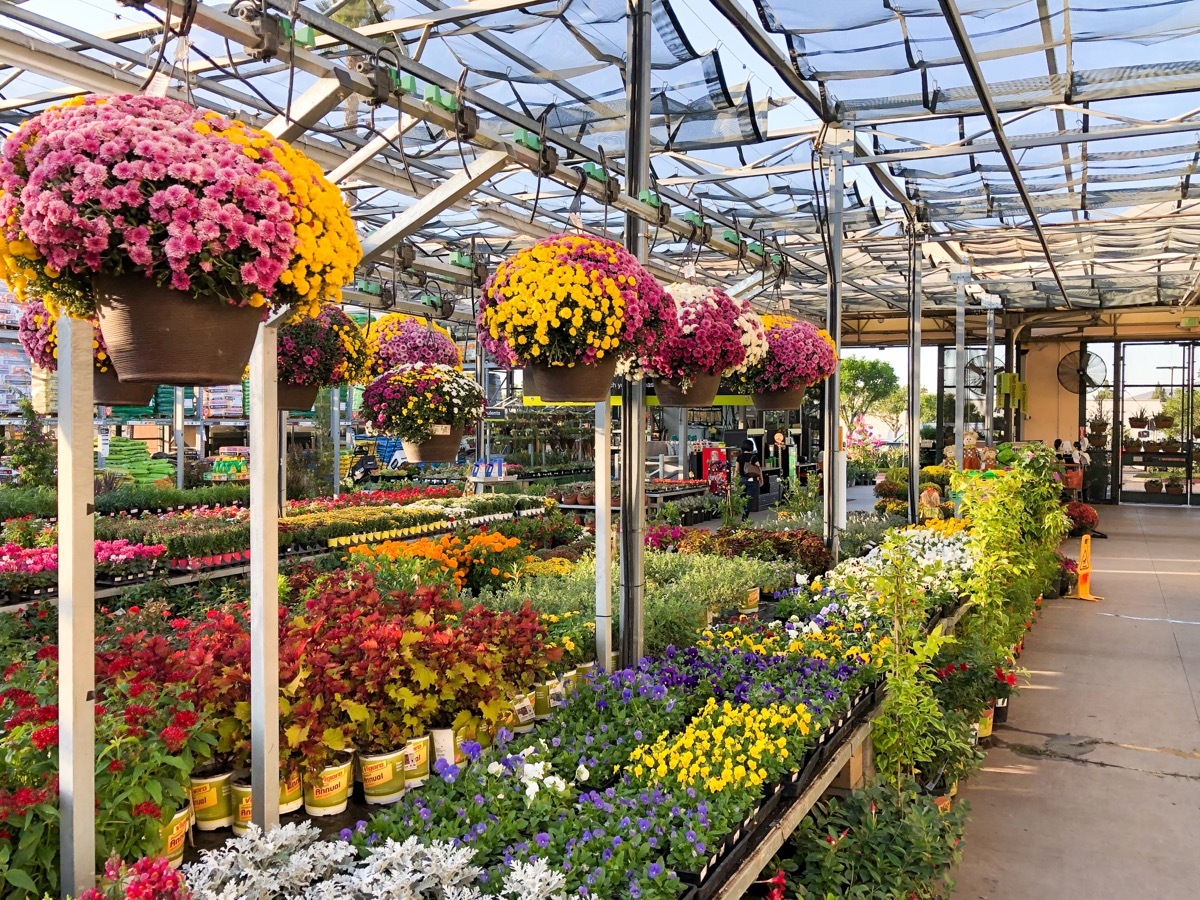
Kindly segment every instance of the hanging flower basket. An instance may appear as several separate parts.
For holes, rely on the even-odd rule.
[[[502,263],[485,286],[477,321],[481,344],[504,366],[533,369],[538,396],[549,402],[600,402],[608,398],[616,364],[609,358],[632,359],[652,353],[678,330],[675,304],[648,272],[619,244],[605,239],[572,234],[548,237]]]
[[[609,398],[618,362],[617,356],[609,356],[589,364],[582,363],[569,366],[549,366],[538,364],[527,365],[524,370],[526,392],[536,396],[545,402],[603,402]],[[533,391],[528,387],[533,384]]]
[[[424,441],[416,442],[402,439],[402,444],[407,460],[416,463],[452,463],[456,461],[458,453],[465,430],[463,426],[436,425],[434,429],[442,429],[442,433],[436,433]]]
[[[278,362],[278,409],[305,412],[313,408],[320,388],[358,379],[366,367],[367,357],[363,336],[356,323],[337,306],[325,306],[315,317],[295,316],[279,329],[277,354]]]
[[[485,406],[483,392],[473,379],[447,366],[426,364],[399,367],[373,381],[363,392],[363,408],[371,425],[380,433],[400,436],[409,459],[416,462],[454,462],[466,426],[482,417]]]
[[[803,401],[806,391],[805,386],[788,390],[783,390],[752,393],[752,401],[755,408],[762,411],[793,410],[799,409]]]
[[[235,306],[157,285],[140,275],[97,277],[93,281],[99,325],[114,364],[122,380],[133,383],[215,386],[240,382],[254,344],[262,317],[261,310],[248,306]]]
[[[765,316],[764,321],[768,351],[761,361],[747,369],[741,379],[743,387],[751,393],[755,408],[762,410],[791,410],[799,408],[806,388],[827,378],[836,370],[837,362],[832,340],[827,333],[806,322],[784,317]]]
[[[240,123],[167,98],[123,95],[70,100],[24,122],[5,142],[0,188],[0,274],[22,300],[32,290],[52,307],[82,318],[96,317],[122,382],[216,385],[240,381],[260,322],[270,307],[293,306],[301,316],[315,316],[323,302],[336,301],[362,255],[343,197],[310,159],[279,140]]]
[[[661,406],[688,408],[711,406],[715,401],[721,382],[721,373],[715,374],[700,374],[691,379],[686,388],[681,381],[655,377],[654,382],[655,393]]]
[[[312,409],[315,404],[319,390],[317,386],[291,384],[280,381],[277,387],[278,410],[283,411],[291,411],[306,412]]]
[[[367,326],[366,345],[369,361],[369,375],[377,377],[400,365],[435,364],[444,365],[456,369],[462,369],[462,353],[454,339],[445,329],[433,322],[424,322],[406,314],[394,313],[382,317]]]
[[[653,354],[639,358],[640,366],[654,377],[656,394],[661,405],[679,407],[710,406],[715,400],[722,376],[738,375],[764,358],[768,348],[761,320],[747,301],[736,300],[719,289],[691,283],[674,283],[666,289],[674,300],[679,327],[676,332],[661,343]]]
[[[59,317],[39,300],[30,300],[23,308],[18,324],[19,340],[36,368],[49,372],[56,372],[58,365],[57,325]],[[119,381],[97,324],[93,320],[94,396],[96,404],[104,406],[148,406],[153,398],[156,385],[129,384]]]

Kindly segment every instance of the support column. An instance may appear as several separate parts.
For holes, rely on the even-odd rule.
[[[1015,377],[1017,369],[1016,331],[1009,322],[1005,324],[1005,372]],[[1006,440],[1011,441],[1017,441],[1016,423],[1017,417],[1017,411],[1011,394],[1006,394],[1005,407],[1006,429]]]
[[[910,245],[910,286],[908,320],[908,351],[907,355],[908,399],[907,417],[909,464],[909,476],[908,499],[910,522],[917,523],[919,514],[921,417],[920,407],[922,326],[922,258],[919,234],[913,233]]]
[[[644,541],[645,517],[645,427],[646,403],[644,379],[627,377],[622,381],[621,456],[621,510],[620,515],[621,567],[620,662],[623,667],[634,667],[643,654]],[[651,62],[651,0],[630,0],[627,49],[626,82],[629,112],[626,135],[626,193],[635,197],[649,187],[650,68]],[[634,214],[626,213],[624,235],[626,248],[643,264],[648,260],[648,245],[644,223]]]
[[[278,600],[279,430],[280,417],[277,400],[277,326],[282,314],[261,325],[250,361],[250,560],[251,662],[252,820],[265,830],[279,824],[279,633]]]
[[[689,464],[688,419],[688,407],[680,407],[679,412],[679,438],[678,457],[682,479],[688,479]]]
[[[595,468],[594,473],[595,499],[595,559],[596,581],[595,607],[596,623],[596,661],[606,670],[610,668],[613,649],[612,622],[611,498],[612,476],[611,433],[611,403],[606,400],[595,405],[594,436]]]
[[[174,387],[173,416],[173,439],[175,443],[176,457],[176,483],[177,489],[182,490],[184,486],[185,452],[185,387]]]
[[[96,884],[95,850],[94,573],[93,365],[92,326],[86,321],[63,316],[58,323],[58,421],[57,425],[59,585],[58,611],[59,679],[59,769],[60,851],[63,895],[78,896]]]
[[[333,443],[332,472],[333,483],[332,490],[332,497],[337,498],[340,494],[340,476],[342,445],[343,441],[341,421],[341,407],[342,389],[341,385],[334,385],[331,389],[330,404],[331,426],[331,435]]]
[[[840,363],[825,384],[825,430],[823,444],[825,454],[824,477],[824,538],[836,564],[839,552],[839,531],[844,525],[845,514],[840,419]],[[829,234],[830,250],[827,285],[828,290],[826,328],[833,339],[837,356],[841,360],[842,264],[844,186],[843,147],[836,143],[830,157],[832,172],[827,228]]]
[[[476,336],[475,379],[483,391],[485,402],[484,413],[477,422],[475,428],[476,450],[475,457],[476,461],[486,463],[485,438],[485,427],[484,418],[487,412],[488,400],[486,364],[484,348]],[[485,487],[481,484],[476,486],[477,492],[482,493]],[[484,471],[481,466],[480,472]]]
[[[987,326],[985,374],[984,446],[992,446],[994,441],[995,391],[995,376],[994,363],[995,341],[995,307],[988,306],[986,314]]]
[[[965,313],[966,292],[965,287],[970,278],[969,271],[956,271],[951,275],[956,288],[955,353],[955,458],[957,467],[961,470],[963,462],[963,439],[965,427],[966,402]]]

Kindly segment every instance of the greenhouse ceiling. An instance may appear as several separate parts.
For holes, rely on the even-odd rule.
[[[80,93],[156,90],[247,119],[302,145],[348,193],[367,253],[356,301],[378,304],[376,293],[455,306],[457,319],[469,319],[478,261],[492,267],[513,248],[558,231],[580,228],[620,238],[626,211],[651,221],[651,271],[667,282],[693,275],[754,297],[762,309],[823,316],[829,255],[828,226],[840,216],[843,235],[843,302],[847,318],[905,314],[911,235],[921,236],[925,305],[952,307],[957,293],[950,274],[969,266],[973,304],[991,294],[1011,310],[1084,309],[1191,305],[1200,293],[1200,210],[1190,188],[1200,157],[1200,1],[1172,0],[1120,3],[1097,0],[696,0],[654,3],[652,165],[655,193],[638,198],[624,195],[626,4],[621,0],[251,0],[219,5],[188,0],[0,0],[0,131],[47,106]],[[848,182],[841,198],[831,196],[833,156],[843,159]]]

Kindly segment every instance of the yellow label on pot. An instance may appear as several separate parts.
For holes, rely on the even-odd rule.
[[[198,814],[204,811],[217,806],[221,803],[222,797],[228,798],[230,791],[228,781],[221,782],[193,784],[191,792],[193,806]]]
[[[190,823],[191,809],[185,808],[177,812],[170,822],[163,827],[164,853],[171,860],[182,857],[184,846]]]
[[[326,768],[320,775],[320,784],[310,787],[313,806],[326,805],[332,805],[342,802],[349,789],[351,767],[347,765]]]
[[[382,758],[362,759],[362,772],[364,789],[369,789],[387,786],[397,779],[397,769],[402,780],[404,768],[404,753],[400,752],[394,756]]]
[[[756,587],[748,592],[746,603],[745,605],[747,608],[757,606],[760,601],[760,588]]]
[[[233,790],[234,796],[237,801],[236,820],[241,825],[249,824],[252,820],[252,797],[251,790],[249,786],[243,788],[235,786]]]
[[[281,786],[281,802],[287,802],[294,801],[300,798],[302,793],[302,781],[300,772],[297,770],[290,773]]]

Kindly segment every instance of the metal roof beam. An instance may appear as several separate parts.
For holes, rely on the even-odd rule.
[[[355,30],[363,36],[377,38],[446,25],[507,11],[545,5],[559,0],[468,0],[464,5],[432,10],[428,13],[359,26]],[[316,48],[339,45],[345,42],[333,36],[323,35],[316,40]]]
[[[1019,163],[1006,137],[1000,115],[992,97],[986,80],[972,46],[968,32],[954,0],[939,0],[939,5],[986,116],[992,128],[997,146],[1011,174],[1045,255],[1048,264],[1067,307],[1071,309],[1071,301],[1057,269],[1049,243],[1031,196],[1022,176]]]
[[[467,168],[455,174],[433,191],[413,204],[406,212],[372,234],[363,243],[363,263],[369,263],[378,259],[398,242],[414,234],[420,227],[475,190],[507,166],[511,160],[506,149],[486,151],[474,160]]]
[[[344,99],[353,92],[352,88],[342,80],[335,77],[324,77],[319,79],[291,104],[285,115],[278,115],[268,123],[264,130],[275,137],[290,142],[294,140],[319,123],[324,116],[336,109]]]

